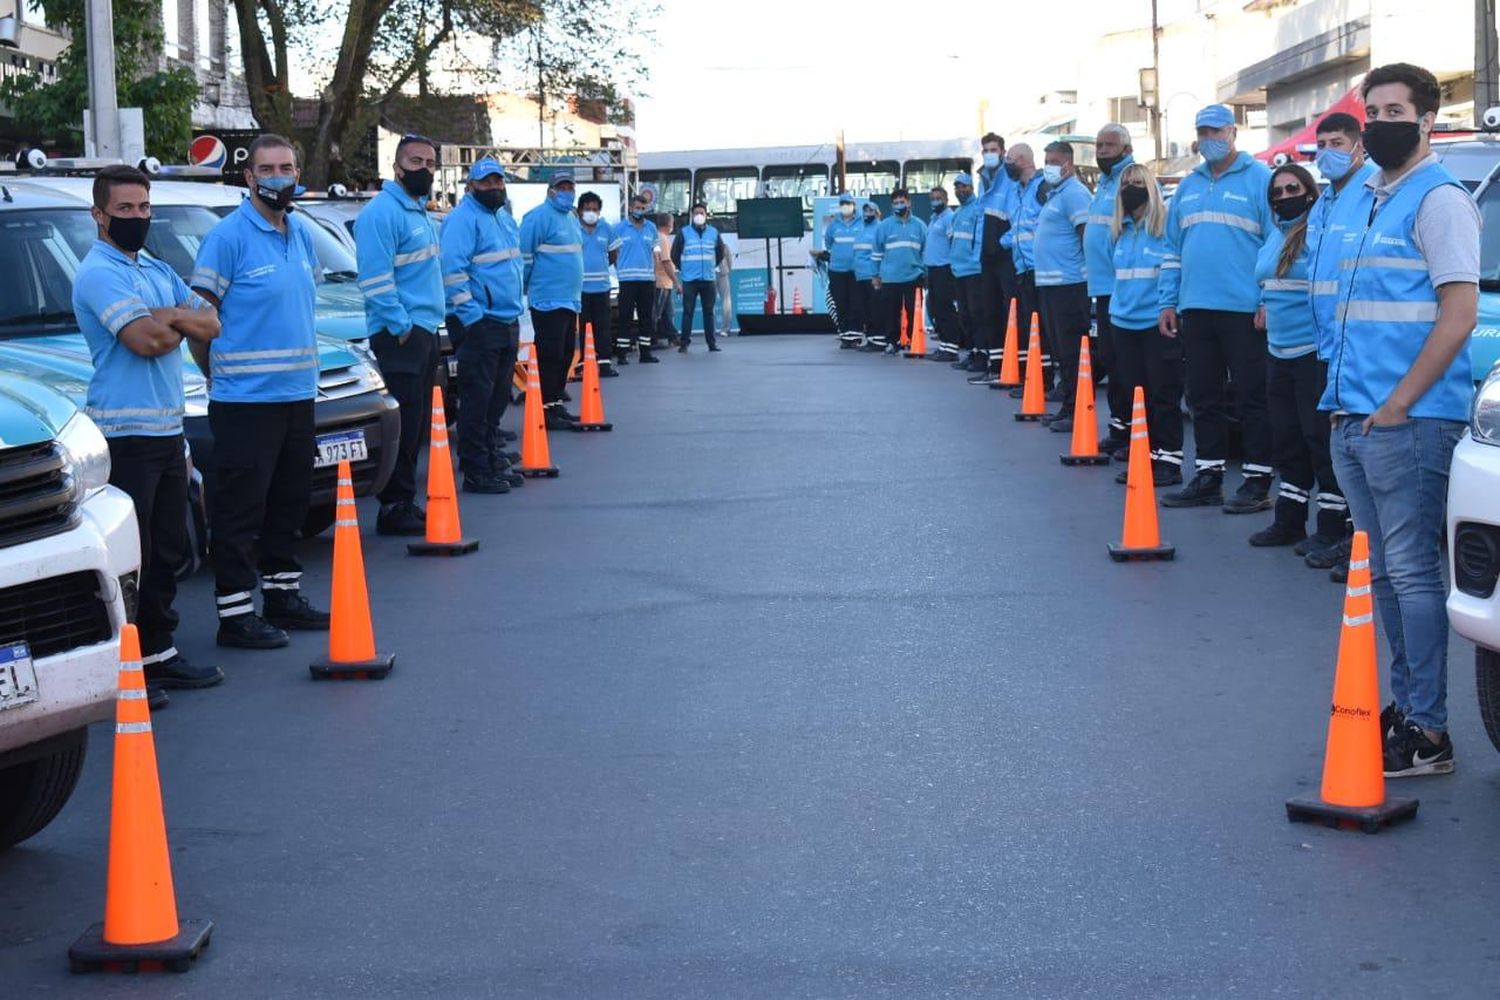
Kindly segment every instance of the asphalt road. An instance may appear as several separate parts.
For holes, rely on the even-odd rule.
[[[156,731],[181,915],[214,919],[214,943],[188,975],[69,977],[65,951],[102,912],[111,746],[100,730],[77,795],[53,827],[0,859],[0,993],[10,996],[465,997],[1475,996],[1493,991],[1499,964],[1500,764],[1476,717],[1470,647],[1455,640],[1450,698],[1459,772],[1399,785],[1423,800],[1417,821],[1375,837],[1287,823],[1282,801],[1318,785],[1343,592],[1285,551],[1251,550],[1244,538],[1264,521],[1207,510],[1161,512],[1176,563],[1114,565],[1103,547],[1119,533],[1122,497],[1111,470],[1062,468],[1063,436],[1011,421],[1014,404],[938,365],[841,352],[825,337],[733,339],[717,357],[696,351],[604,383],[614,434],[552,437],[561,476],[503,497],[463,497],[464,527],[483,547],[463,560],[418,560],[371,532],[373,507],[361,508],[378,643],[399,656],[386,682],[313,684],[305,670],[321,642],[303,634],[286,650],[252,655],[212,649],[211,580],[201,576],[184,588],[179,646],[229,673],[221,689],[175,694]],[[308,589],[326,600],[329,541],[309,544]]]

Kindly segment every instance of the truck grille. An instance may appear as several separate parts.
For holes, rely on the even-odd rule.
[[[33,659],[49,656],[87,645],[108,641],[112,635],[107,606],[101,595],[96,573],[81,571],[0,590],[0,643],[27,642]]]
[[[55,441],[0,450],[0,547],[19,544],[65,532],[78,524],[78,492],[66,469],[64,454]]]

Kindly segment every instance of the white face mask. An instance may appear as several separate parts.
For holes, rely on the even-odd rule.
[[[706,215],[702,214],[694,214],[692,220],[694,225],[700,227],[704,226],[706,223]]]
[[[588,210],[581,213],[581,217],[583,222],[590,225],[596,224],[599,219],[599,212],[592,210]]]
[[[1055,185],[1061,182],[1063,178],[1063,169],[1061,165],[1054,165],[1050,164],[1043,167],[1043,175],[1045,183],[1049,185]]]
[[[983,165],[987,168],[992,169],[998,166],[1000,162],[1000,154],[993,152],[984,152],[982,158]]]
[[[845,204],[840,206],[841,215],[846,218],[852,217],[854,213],[854,206],[851,204]]]

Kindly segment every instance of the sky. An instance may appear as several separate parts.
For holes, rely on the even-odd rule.
[[[980,97],[988,97],[987,125],[998,130],[1012,123],[1046,90],[1076,87],[1077,60],[1067,45],[1066,25],[1086,23],[1093,34],[1107,17],[1110,30],[1149,19],[1150,0],[1076,0],[973,2],[933,6],[940,16],[923,18],[921,4],[839,0],[658,0],[663,10],[657,22],[658,44],[646,96],[638,99],[636,139],[640,151],[757,146],[831,142],[841,127],[848,142],[977,136]]]

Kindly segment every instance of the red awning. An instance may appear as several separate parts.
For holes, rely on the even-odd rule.
[[[1269,164],[1273,163],[1276,155],[1284,153],[1293,160],[1298,160],[1297,151],[1299,146],[1315,146],[1317,125],[1326,115],[1336,112],[1343,112],[1352,115],[1363,125],[1365,119],[1364,112],[1364,102],[1359,92],[1359,88],[1354,88],[1313,120],[1310,124],[1290,137],[1260,153],[1255,154],[1257,158]]]

